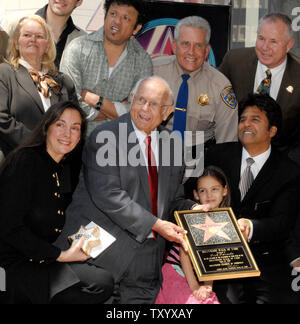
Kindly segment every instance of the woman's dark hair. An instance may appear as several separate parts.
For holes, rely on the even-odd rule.
[[[273,138],[277,138],[280,133],[282,124],[282,113],[281,109],[279,105],[273,98],[266,94],[249,94],[247,98],[240,102],[239,107],[238,113],[239,115],[239,121],[243,113],[248,107],[255,106],[259,108],[260,110],[265,112],[269,122],[269,129],[273,126],[277,127],[277,133],[275,137]]]
[[[137,22],[136,23],[135,28],[140,24],[144,25],[143,24],[145,21],[145,15],[146,11],[145,4],[144,0],[105,0],[104,8],[105,10],[105,19],[111,5],[115,3],[118,5],[122,5],[131,6],[135,8],[137,10],[138,14]]]
[[[76,154],[77,151],[81,151],[83,144],[86,132],[87,124],[86,119],[86,115],[77,103],[70,101],[64,101],[51,106],[44,115],[42,119],[33,131],[30,137],[27,139],[19,146],[9,154],[0,167],[0,175],[6,167],[8,165],[13,161],[16,162],[21,151],[26,148],[30,148],[42,146],[46,146],[47,133],[50,126],[57,121],[66,109],[70,109],[78,111],[80,115],[82,120],[81,127],[81,137],[80,141],[76,147],[72,152],[68,153],[68,157],[70,155]]]
[[[204,170],[201,176],[198,177],[195,190],[198,190],[198,185],[200,180],[204,177],[205,177],[209,176],[214,178],[221,184],[223,188],[227,187],[228,192],[226,196],[224,197],[220,206],[220,208],[226,207],[230,207],[231,205],[231,194],[229,184],[227,178],[225,174],[220,168],[213,166],[209,166],[204,169]]]

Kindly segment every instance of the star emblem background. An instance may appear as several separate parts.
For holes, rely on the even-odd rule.
[[[193,224],[192,226],[197,229],[204,231],[204,236],[203,243],[205,243],[210,240],[213,236],[218,236],[223,238],[231,242],[231,239],[222,229],[228,224],[230,223],[226,222],[215,223],[208,215],[206,215],[204,224]]]

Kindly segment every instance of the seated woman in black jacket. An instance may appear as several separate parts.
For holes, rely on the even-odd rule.
[[[86,128],[85,115],[77,104],[70,102],[63,102],[52,106],[46,113],[43,119],[30,138],[24,144],[9,155],[1,167],[0,172],[0,266],[6,270],[7,288],[12,303],[73,303],[90,304],[102,303],[111,296],[113,288],[113,280],[111,275],[104,270],[78,262],[85,261],[89,258],[82,251],[83,240],[78,245],[67,250],[63,251],[53,245],[64,225],[65,220],[66,196],[62,193],[61,188],[66,186],[62,176],[66,167],[66,163],[72,161],[72,156],[79,158],[75,151],[79,150]]]

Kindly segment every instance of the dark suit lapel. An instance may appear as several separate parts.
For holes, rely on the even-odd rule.
[[[57,95],[52,92],[51,91],[51,96],[50,101],[52,106],[53,105],[59,102],[60,100],[60,99],[59,95]]]
[[[151,209],[151,198],[149,182],[148,173],[144,157],[142,152],[140,151],[136,154],[140,154],[140,156],[138,157],[141,162],[137,167],[135,167],[138,173],[138,176],[144,192],[145,196],[147,199],[149,206],[148,206],[150,211]],[[131,119],[130,115],[129,113],[126,117],[128,135],[128,139],[130,138],[130,142],[128,141],[128,146],[127,151],[128,153],[137,148],[137,144],[139,148],[140,148],[138,139],[134,130]],[[127,162],[130,163],[130,161]]]
[[[54,78],[51,74],[50,76],[54,79],[54,81],[58,83],[60,87],[60,89],[59,93],[54,93],[56,92],[52,89],[50,89],[51,97],[50,96],[51,105],[53,105],[60,102],[61,101],[66,101],[70,100],[70,96],[68,90],[69,89],[65,86],[64,85],[64,78],[60,73],[55,77]]]
[[[24,67],[20,65],[19,69],[16,72],[16,77],[17,81],[19,84],[28,94],[33,100],[36,105],[42,113],[45,113],[41,99],[38,92],[37,88],[33,82],[28,72]]]
[[[163,143],[170,138],[169,137],[165,138],[159,134],[162,128],[158,127],[158,135],[157,133],[159,159],[158,174],[158,205],[157,203],[158,213],[157,217],[162,218],[165,209],[165,205],[168,201],[166,198],[168,194],[167,185],[170,179],[171,169],[168,165],[164,166],[162,162],[163,150]],[[140,161],[143,161],[143,164],[136,167],[144,193],[149,205],[151,211],[151,197],[149,183],[148,173],[145,161],[141,151]],[[131,139],[135,138],[136,139],[135,143],[128,143],[128,152],[135,147],[139,143],[134,131],[131,120],[130,116],[129,114],[128,123],[128,137],[132,131],[134,133]],[[131,141],[134,142],[134,140]]]
[[[287,56],[287,63],[286,67],[281,84],[277,98],[277,101],[281,108],[284,114],[284,111],[287,106],[287,105],[292,98],[293,94],[293,91],[295,91],[296,83],[294,75],[293,66],[293,59],[289,53]],[[294,88],[292,89],[294,90],[290,92],[289,93],[287,89],[290,87]]]
[[[163,157],[163,153],[164,143],[169,140],[168,139],[161,135],[161,127],[158,127],[158,135],[159,155],[159,159],[158,180],[158,218],[162,218],[164,212],[165,206],[165,205],[168,201],[167,197],[168,193],[168,184],[170,180],[171,171],[171,167],[167,165],[164,165]]]
[[[239,188],[240,176],[241,171],[242,151],[243,146],[239,143],[237,143],[235,147],[235,151],[230,153],[233,157],[231,161],[231,165],[226,169],[231,170],[231,184],[232,188]],[[236,190],[232,190],[232,193],[236,192],[238,196],[236,197],[235,197],[237,201],[240,201],[241,198],[239,190],[235,191]]]
[[[247,70],[247,75],[245,75],[244,74],[242,83],[244,88],[244,89],[243,93],[248,94],[249,90],[249,88],[251,93],[254,87],[256,73],[258,60],[257,57],[255,50],[255,48],[253,48],[250,54],[249,59],[246,70]],[[244,98],[239,98],[242,99]]]
[[[149,206],[149,210],[151,211],[151,195],[150,190],[149,179],[147,169],[148,168],[144,165],[140,165],[136,168],[138,169],[138,173],[143,190]],[[141,159],[145,160],[144,159],[142,153],[141,154]]]

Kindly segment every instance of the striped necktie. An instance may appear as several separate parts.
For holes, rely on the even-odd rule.
[[[258,88],[256,92],[256,94],[270,94],[271,80],[272,75],[270,70],[269,69],[265,71],[266,75],[267,75],[265,79],[263,80],[262,81]]]
[[[186,114],[187,110],[189,93],[188,82],[187,82],[190,77],[190,75],[186,74],[184,74],[181,76],[183,80],[179,90],[176,105],[174,116],[174,121],[173,130],[176,131],[180,131],[181,135],[184,140],[184,132],[186,129]]]
[[[256,162],[251,158],[247,158],[247,166],[241,177],[239,187],[241,194],[241,201],[244,199],[254,180],[254,179],[253,175],[251,171],[251,166]]]

